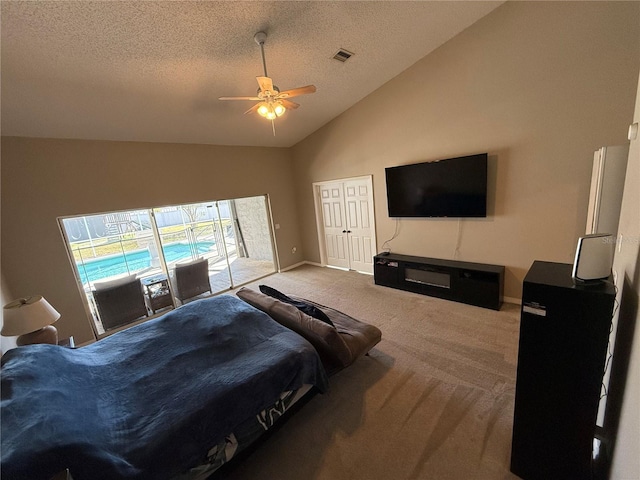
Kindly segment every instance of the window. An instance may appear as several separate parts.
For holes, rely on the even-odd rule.
[[[172,206],[143,210],[134,210],[61,218],[60,223],[77,280],[96,336],[100,337],[108,331],[166,311],[188,301],[207,295],[222,292],[275,272],[276,268],[267,195],[255,197]],[[133,308],[130,317],[120,316],[114,321],[106,318],[110,309],[104,306],[104,295],[98,292],[106,288],[114,288],[133,279],[140,282],[140,296],[130,301],[146,303],[146,316]],[[173,272],[176,265],[203,258],[207,260],[209,290],[187,299],[178,291]],[[137,296],[136,287],[132,295]]]

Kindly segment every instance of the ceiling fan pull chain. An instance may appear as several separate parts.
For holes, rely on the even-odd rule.
[[[275,123],[273,119],[271,119],[273,134],[273,136],[276,136]]]

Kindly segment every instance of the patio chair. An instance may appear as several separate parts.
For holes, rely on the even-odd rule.
[[[205,258],[201,258],[194,261],[180,264],[176,264],[173,277],[175,289],[175,296],[184,304],[186,300],[197,296],[206,292],[212,292],[209,280],[208,267],[208,260]]]
[[[110,281],[100,282],[95,282],[94,287],[93,296],[100,319],[105,329],[105,331],[133,321],[148,314],[145,304],[143,290],[140,282],[135,274],[129,276]]]

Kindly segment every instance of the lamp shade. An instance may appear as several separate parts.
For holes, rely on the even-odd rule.
[[[0,334],[4,336],[15,336],[25,334],[39,330],[50,325],[59,319],[61,315],[41,296],[34,296],[27,298],[22,298],[6,304],[3,309],[3,325]]]

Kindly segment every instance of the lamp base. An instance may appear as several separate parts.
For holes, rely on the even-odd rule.
[[[21,335],[16,339],[16,345],[21,346],[32,344],[52,344],[56,345],[58,341],[58,336],[57,329],[53,325],[49,325],[43,328],[27,334]]]

